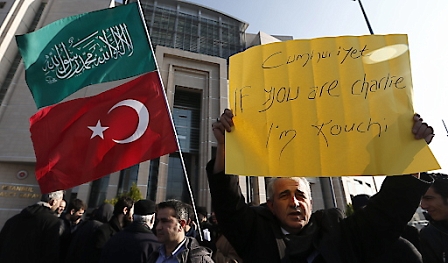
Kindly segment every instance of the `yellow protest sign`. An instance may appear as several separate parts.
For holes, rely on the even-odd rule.
[[[424,140],[415,140],[411,132],[413,123],[412,86],[407,35],[389,35],[349,36],[280,42],[253,47],[230,58],[229,94],[230,106],[234,114],[235,131],[226,134],[226,173],[242,175],[277,176],[333,176],[356,175],[384,175],[403,174],[440,169],[439,165]]]

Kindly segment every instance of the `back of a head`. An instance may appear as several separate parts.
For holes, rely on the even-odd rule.
[[[62,200],[63,198],[64,192],[62,190],[58,190],[58,191],[51,192],[46,194],[43,194],[41,197],[41,201],[49,203],[52,200]]]
[[[352,198],[352,202],[353,208],[355,212],[361,209],[366,206],[370,198],[370,196],[366,194],[360,194],[353,197]]]
[[[133,207],[134,203],[133,199],[129,197],[120,197],[117,202],[114,206],[114,208],[113,215],[117,216],[118,215],[123,214],[124,207],[125,209],[126,207],[129,211]]]
[[[195,215],[194,210],[192,206],[192,205],[185,203],[184,204],[187,210],[188,214],[189,221],[195,221]]]
[[[181,201],[173,199],[171,199],[164,202],[159,203],[157,206],[158,209],[171,208],[174,210],[175,214],[174,216],[179,220],[185,220],[185,222],[188,222],[189,216],[188,210],[186,204]]]
[[[151,200],[141,199],[134,204],[134,215],[151,215],[155,213],[155,209],[156,207],[155,203]]]
[[[204,217],[206,220],[208,215],[207,208],[203,206],[198,206],[197,209],[197,213],[200,220],[201,220],[201,215],[203,220]]]
[[[114,210],[114,206],[112,204],[106,203],[104,203],[101,205],[96,209],[92,212],[92,216],[91,219],[104,223],[108,222],[111,218]]]
[[[152,229],[154,223],[155,217],[156,206],[154,202],[150,200],[142,199],[134,203],[134,213],[133,217],[135,222],[145,223]]]
[[[379,253],[376,259],[369,262],[394,263],[398,262],[415,263],[419,263],[423,262],[422,260],[422,256],[415,246],[407,240],[401,237],[397,238],[383,253]]]

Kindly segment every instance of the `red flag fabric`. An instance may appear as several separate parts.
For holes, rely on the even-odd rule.
[[[36,178],[43,193],[66,189],[100,178],[108,174],[127,168],[131,166],[178,150],[176,139],[163,91],[157,72],[152,72],[141,76],[129,82],[95,96],[77,99],[43,108],[30,118],[30,130],[36,157]]]

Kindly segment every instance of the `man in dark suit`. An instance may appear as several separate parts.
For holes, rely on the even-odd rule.
[[[150,200],[138,200],[134,206],[134,218],[133,223],[122,231],[113,236],[106,244],[102,252],[100,262],[109,263],[117,262],[142,263],[147,262],[149,256],[153,251],[157,250],[160,244],[152,231],[155,219],[155,203]]]

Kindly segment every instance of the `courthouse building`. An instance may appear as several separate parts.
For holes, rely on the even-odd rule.
[[[166,0],[142,0],[141,4],[177,132],[190,184],[196,204],[212,209],[205,167],[214,154],[216,143],[210,129],[211,125],[228,105],[228,57],[255,45],[292,39],[287,36],[271,36],[261,32],[254,34],[247,33],[248,23],[216,10],[186,1]],[[14,35],[31,32],[61,18],[122,4],[109,0],[10,0],[0,3],[0,143],[0,228],[6,219],[19,212],[22,208],[35,202],[40,198],[40,190],[34,175],[35,157],[29,130],[29,118],[38,111],[25,81],[25,70],[15,43]],[[144,197],[160,202],[169,198],[177,198],[189,203],[190,197],[180,159],[180,153],[173,153],[111,174],[97,180],[67,190],[65,199],[80,198],[92,208],[117,195],[128,191],[133,183],[137,185]],[[344,209],[353,191],[349,192],[344,189],[354,181],[349,178],[310,178],[312,185],[314,209],[336,206]],[[248,202],[260,203],[265,201],[265,177],[240,177],[240,183]],[[80,90],[65,100],[95,95],[126,81],[119,81],[91,86]],[[373,184],[359,179],[362,183],[373,188]]]

